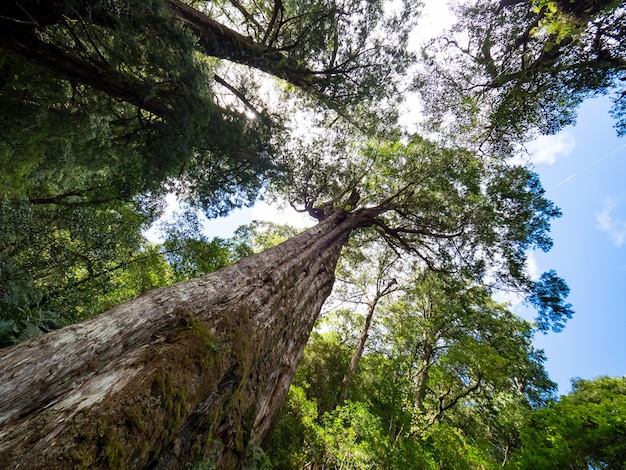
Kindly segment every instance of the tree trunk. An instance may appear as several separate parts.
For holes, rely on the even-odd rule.
[[[365,343],[369,335],[369,330],[376,307],[376,303],[373,303],[368,306],[368,311],[361,332],[358,342],[350,362],[342,380],[342,390],[339,403],[340,404],[344,403],[347,399],[350,386],[352,382],[352,379],[364,350]]]
[[[342,389],[339,404],[344,403],[347,399],[350,386],[360,360],[363,354],[365,344],[369,335],[369,331],[376,308],[381,298],[393,292],[393,287],[396,283],[395,278],[387,282],[386,286],[381,290],[380,285],[385,272],[384,267],[378,272],[377,289],[373,299],[368,304],[368,309],[358,342],[350,362],[342,380]]]
[[[105,66],[97,67],[81,59],[67,53],[55,45],[49,44],[39,39],[34,31],[27,31],[4,38],[0,38],[0,45],[48,69],[54,73],[71,81],[83,83],[103,92],[109,96],[126,102],[164,118],[172,116],[175,112],[168,105],[157,97],[148,97],[145,90],[141,91],[146,85],[136,80],[134,84],[123,74]]]
[[[424,409],[424,400],[426,396],[428,380],[429,380],[429,374],[434,351],[434,346],[428,334],[424,333],[422,341],[422,356],[420,360],[420,364],[415,382],[415,387],[416,391],[415,396],[415,405],[418,410],[423,411]]]
[[[148,96],[141,83],[134,83],[129,77],[100,63],[101,67],[97,67],[77,56],[73,56],[54,45],[44,42],[40,37],[39,31],[42,27],[60,22],[65,17],[81,19],[108,29],[116,22],[110,19],[111,14],[101,2],[94,0],[79,2],[43,2],[35,1],[3,0],[7,3],[0,6],[0,46],[12,51],[47,68],[60,76],[89,85],[111,96],[122,100],[165,118],[175,112],[157,96]],[[300,65],[278,50],[259,43],[221,24],[202,12],[177,0],[162,0],[173,21],[181,21],[198,37],[200,46],[208,56],[225,59],[255,68],[287,81],[296,86],[313,91],[322,85],[331,83],[331,79],[326,74],[319,74]]]
[[[219,468],[237,468],[245,459],[246,450],[261,443],[285,398],[296,367],[322,305],[332,289],[336,261],[353,228],[367,225],[367,210],[351,214],[340,212],[283,244],[204,277],[150,292],[88,321],[25,342],[2,351],[0,378],[0,468],[56,469],[69,468],[184,468],[188,463],[213,457]]]
[[[172,17],[183,22],[200,39],[199,43],[206,54],[210,56],[225,59],[260,70],[276,77],[281,78],[300,88],[307,89],[316,84],[320,85],[330,81],[326,74],[319,74],[302,66],[291,60],[279,50],[255,42],[251,39],[221,24],[210,17],[178,0],[163,0],[171,12]]]

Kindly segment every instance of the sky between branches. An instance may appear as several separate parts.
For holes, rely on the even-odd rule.
[[[607,97],[586,101],[579,111],[578,123],[553,136],[544,136],[526,145],[528,159],[540,176],[548,196],[563,210],[563,217],[553,222],[554,248],[548,253],[531,253],[529,270],[539,273],[554,268],[568,283],[571,290],[569,299],[576,313],[561,333],[536,336],[535,344],[546,351],[548,372],[563,394],[571,391],[570,380],[576,377],[591,379],[601,375],[626,376],[626,350],[623,346],[623,338],[626,333],[626,193],[622,179],[626,172],[626,143],[617,137],[608,112],[610,101]],[[237,227],[253,220],[265,220],[305,227],[316,223],[312,218],[289,209],[283,210],[260,201],[253,208],[237,209],[227,218],[204,222],[205,235],[229,238]],[[437,0],[426,0],[419,30],[413,39],[416,48],[422,38],[430,37],[453,22],[445,3]],[[410,128],[419,117],[419,109],[415,101],[408,98],[402,123]],[[533,315],[523,305],[514,303],[513,310],[531,319]],[[167,213],[176,208],[175,197],[169,196]],[[151,231],[150,237],[154,239],[157,232]]]

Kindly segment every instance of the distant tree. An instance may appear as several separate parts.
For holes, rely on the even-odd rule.
[[[414,284],[399,301],[384,309],[380,354],[388,356],[394,365],[394,373],[402,390],[408,422],[400,419],[395,428],[408,437],[420,437],[431,444],[430,453],[434,461],[453,461],[462,468],[476,468],[481,460],[488,468],[502,465],[518,442],[517,431],[525,412],[550,398],[554,388],[543,367],[544,355],[532,347],[533,328],[530,324],[514,315],[504,306],[493,301],[483,286],[467,284],[461,279],[439,274],[426,273],[415,279]],[[475,450],[465,452],[466,446]]]
[[[352,250],[346,249],[337,272],[338,280],[336,291],[346,305],[353,305],[357,308],[362,307],[363,318],[359,336],[351,359],[345,371],[342,381],[342,389],[339,395],[338,405],[347,400],[349,389],[360,360],[363,355],[374,317],[381,301],[400,289],[395,274],[400,256],[388,246],[382,244],[369,243],[365,240],[354,237],[354,242],[352,246]]]
[[[575,121],[577,106],[586,98],[613,92],[614,102],[613,114],[619,135],[625,132],[626,98],[623,82],[626,65],[626,49],[622,40],[626,32],[626,9],[621,1],[488,1],[479,0],[464,3],[456,8],[458,20],[451,30],[426,45],[423,51],[424,69],[414,82],[426,104],[425,108],[432,122],[451,127],[447,135],[473,144],[508,150],[507,144],[524,142],[535,133],[554,133]]]
[[[626,379],[618,377],[601,377],[593,380],[575,379],[571,392],[548,406],[534,411],[521,433],[522,448],[517,452],[507,468],[522,469],[544,469],[559,468],[584,469],[626,469],[626,423],[624,419],[626,412]]]

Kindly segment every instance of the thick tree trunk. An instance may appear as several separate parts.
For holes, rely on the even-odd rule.
[[[246,450],[261,443],[286,395],[296,367],[322,305],[333,285],[335,264],[342,248],[354,227],[366,225],[366,211],[353,214],[341,212],[279,246],[204,277],[155,290],[81,324],[71,326],[2,351],[0,375],[0,468],[164,468],[185,468],[187,463],[213,456],[221,468],[237,468],[245,457]]]
[[[219,23],[208,16],[178,0],[164,0],[174,18],[183,22],[200,40],[200,44],[206,54],[210,56],[225,59],[260,70],[276,77],[284,79],[294,85],[308,90],[313,85],[329,84],[330,80],[324,73],[317,73],[302,66],[289,59],[281,51],[255,42],[251,39]]]

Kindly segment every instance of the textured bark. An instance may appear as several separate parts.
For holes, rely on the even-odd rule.
[[[204,277],[152,291],[88,321],[28,341],[2,351],[0,378],[0,468],[185,468],[187,463],[214,456],[220,468],[237,468],[245,457],[246,449],[261,443],[282,403],[314,323],[334,281],[334,269],[342,247],[354,228],[367,224],[367,211],[351,214],[341,212],[283,244]]]
[[[178,0],[164,0],[174,18],[183,22],[200,40],[200,44],[207,55],[232,61],[258,69],[276,77],[281,78],[301,88],[308,88],[315,84],[322,84],[330,81],[324,73],[317,73],[299,65],[285,56],[281,51],[256,42],[249,38],[219,23],[208,16]]]
[[[156,97],[147,97],[145,91],[141,91],[142,84],[138,82],[132,83],[122,74],[111,69],[105,64],[101,67],[97,67],[67,53],[55,46],[41,41],[33,32],[12,35],[0,42],[2,46],[74,82],[79,82],[90,86],[105,93],[109,96],[126,102],[164,118],[172,115],[174,111]]]

